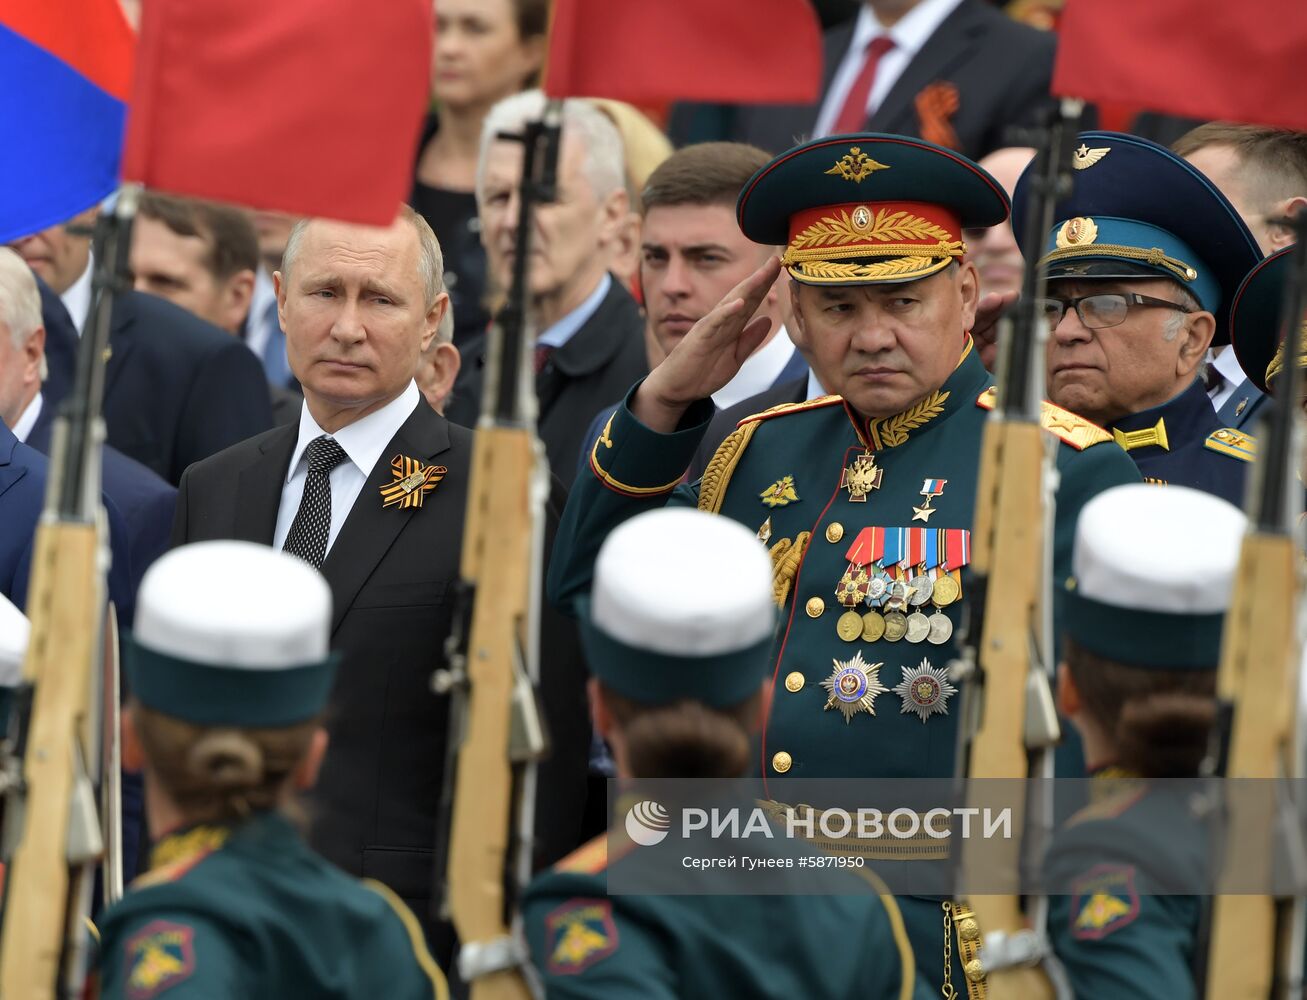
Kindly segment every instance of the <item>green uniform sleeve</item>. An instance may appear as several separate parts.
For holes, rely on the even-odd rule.
[[[115,929],[112,941],[106,941],[101,958],[101,1000],[200,1000],[204,998],[253,996],[256,990],[243,974],[242,963],[233,945],[215,924],[191,913],[156,912],[142,915],[125,926]]]
[[[574,482],[560,524],[547,576],[548,598],[563,611],[570,611],[574,598],[589,591],[598,550],[609,532],[622,522],[642,512],[670,504],[696,505],[697,492],[680,483],[715,411],[710,399],[694,403],[673,434],[660,434],[639,423],[628,407],[638,385],[614,414],[598,439],[590,445],[587,466]]]

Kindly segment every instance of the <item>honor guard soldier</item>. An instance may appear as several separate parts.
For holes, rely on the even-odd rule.
[[[1285,365],[1281,315],[1285,282],[1293,265],[1292,246],[1261,260],[1248,274],[1238,289],[1231,311],[1231,333],[1235,355],[1242,369],[1255,386],[1267,394],[1274,395],[1276,381]],[[1307,321],[1301,327],[1297,359],[1299,367],[1307,367]]]
[[[608,895],[610,869],[637,848],[619,825],[536,879],[525,896],[524,921],[532,952],[552,1000],[666,1000],[738,996],[760,999],[801,997],[925,998],[932,995],[917,973],[898,907],[873,874],[842,872],[834,877],[848,882],[837,895],[814,895],[812,879],[795,871],[792,890],[753,897],[742,895]],[[592,596],[579,598],[582,634],[591,673],[590,696],[594,723],[612,746],[619,779],[738,778],[750,771],[752,738],[771,693],[770,655],[775,619],[770,561],[750,530],[695,510],[649,511],[614,529],[599,552]],[[749,840],[775,856],[806,851],[778,834],[777,839]],[[855,947],[831,947],[838,939],[857,943]],[[672,861],[679,867],[683,844]]]
[[[162,835],[152,850],[151,867],[101,919],[101,997],[134,1000],[228,997],[445,998],[446,982],[430,957],[415,918],[391,891],[380,884],[352,879],[309,850],[284,809],[295,790],[311,786],[327,745],[320,718],[334,679],[337,657],[328,653],[332,598],[327,584],[311,566],[297,558],[251,543],[221,541],[179,547],[155,562],[142,581],[134,633],[123,643],[130,700],[123,722],[125,764],[144,769],[150,827]]]
[[[1046,862],[1050,891],[1069,893],[1050,897],[1049,936],[1078,996],[1172,1000],[1195,996],[1193,969],[1202,916],[1199,896],[1173,894],[1209,868],[1208,843],[1190,807],[1190,791],[1148,784],[1148,779],[1195,778],[1207,750],[1216,712],[1215,689],[1223,623],[1231,597],[1245,526],[1244,514],[1227,502],[1183,486],[1163,491],[1136,485],[1109,490],[1085,506],[1078,526],[1072,577],[1067,586],[1065,659],[1060,668],[1059,706],[1081,732],[1096,785],[1094,799],[1054,837]]]
[[[1253,439],[1241,432],[1219,425],[1200,374],[1209,346],[1229,343],[1228,312],[1240,280],[1261,257],[1255,239],[1229,201],[1194,166],[1163,147],[1137,137],[1108,132],[1086,132],[1079,137],[1071,196],[1057,205],[1054,226],[1039,247],[1022,247],[1028,261],[1046,270],[1049,284],[1043,307],[1049,323],[1047,392],[1051,401],[1106,427],[1135,461],[1147,482],[1191,486],[1240,504]],[[1016,232],[1021,233],[1031,173],[1028,167],[1014,193]]]
[[[589,474],[577,477],[548,574],[550,593],[564,607],[589,590],[596,552],[610,529],[635,513],[669,504],[691,506],[741,522],[768,549],[781,622],[768,665],[777,689],[762,731],[761,767],[770,797],[785,803],[785,782],[795,778],[951,778],[955,772],[957,688],[945,666],[959,655],[953,634],[969,584],[970,542],[983,426],[996,394],[969,335],[979,291],[975,266],[964,259],[963,229],[997,224],[1008,217],[1008,199],[997,182],[972,162],[947,149],[900,136],[865,134],[824,138],[797,147],[760,169],[740,194],[736,212],[743,232],[758,243],[787,246],[782,261],[790,276],[797,338],[822,385],[838,395],[774,408],[746,419],[720,446],[699,482],[679,483],[713,412],[709,396],[728,381],[766,332],[767,320],[748,320],[778,273],[775,259],[740,285],[694,327],[649,377],[634,388],[590,449]],[[1091,495],[1140,477],[1109,433],[1066,411],[1045,406],[1043,425],[1059,440],[1055,566],[1068,573],[1074,518]],[[940,900],[900,899],[921,975],[935,989],[964,979],[961,948],[942,928]],[[1001,583],[989,589],[990,613],[1003,613]],[[939,857],[938,840],[922,856]]]

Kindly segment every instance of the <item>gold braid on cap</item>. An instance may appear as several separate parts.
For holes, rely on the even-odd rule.
[[[1191,282],[1198,277],[1197,271],[1185,262],[1169,256],[1161,249],[1156,247],[1145,249],[1120,245],[1102,244],[1087,244],[1083,245],[1060,247],[1050,252],[1040,259],[1037,266],[1041,268],[1062,260],[1085,257],[1102,256],[1134,260],[1166,269],[1182,281]]]
[[[1281,342],[1266,370],[1264,381],[1269,389],[1272,380],[1280,374],[1284,366],[1284,343]],[[1300,352],[1298,356],[1299,367],[1307,368],[1307,323],[1304,323],[1301,328],[1300,343]]]
[[[953,239],[948,230],[927,219],[902,210],[894,211],[883,208],[876,211],[869,225],[858,226],[849,210],[842,210],[836,215],[827,216],[808,226],[792,238],[783,257],[783,263],[788,265],[808,260],[834,260],[874,255],[886,257],[901,255],[961,257],[966,248],[962,241]],[[935,240],[933,245],[923,241]]]

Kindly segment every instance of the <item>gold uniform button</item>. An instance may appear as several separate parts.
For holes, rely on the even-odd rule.
[[[979,928],[977,921],[971,918],[966,918],[958,923],[958,933],[960,941],[969,942],[978,940],[980,936]]]
[[[966,977],[970,982],[977,983],[981,981],[985,978],[985,971],[982,963],[980,959],[973,959],[966,963],[964,969]]]
[[[785,686],[788,691],[792,693],[796,693],[802,689],[805,683],[805,677],[800,671],[793,671],[787,675],[785,682]]]
[[[790,754],[784,751],[780,751],[773,755],[772,762],[773,769],[778,773],[786,773],[792,768],[792,758]]]
[[[825,528],[825,536],[827,541],[833,544],[839,542],[842,538],[844,534],[844,527],[838,522],[833,522]]]
[[[825,608],[825,604],[823,599],[819,597],[812,597],[807,602],[805,608],[807,615],[812,618],[819,618],[824,612]]]

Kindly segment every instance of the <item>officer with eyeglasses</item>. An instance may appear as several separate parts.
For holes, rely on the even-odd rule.
[[[1048,399],[1108,429],[1133,460],[1148,483],[1188,485],[1242,505],[1244,477],[1255,446],[1251,436],[1220,424],[1204,389],[1203,364],[1208,346],[1228,343],[1228,312],[1243,275],[1261,259],[1255,239],[1229,201],[1193,166],[1163,147],[1134,136],[1108,132],[1088,132],[1081,135],[1074,156],[1073,193],[1056,207],[1055,223],[1040,246],[1022,248],[1027,260],[1046,270],[1049,288],[1041,305],[1051,330],[1046,351]],[[1029,167],[1016,186],[1013,210],[1015,231],[1023,234],[1030,179]]]

